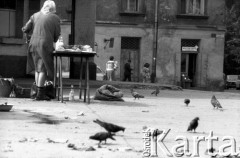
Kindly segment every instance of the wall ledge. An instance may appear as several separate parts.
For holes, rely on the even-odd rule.
[[[144,17],[146,14],[141,12],[120,12],[119,15],[124,16],[140,16]]]
[[[176,16],[177,18],[188,19],[207,19],[210,17],[206,15],[201,15],[187,14],[177,14]]]
[[[4,44],[15,45],[21,45],[25,44],[25,39],[19,38],[14,38],[0,37],[0,44]]]

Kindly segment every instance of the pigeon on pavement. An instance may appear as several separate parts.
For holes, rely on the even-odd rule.
[[[105,141],[105,145],[108,138],[114,140],[116,139],[114,138],[113,137],[114,134],[106,132],[99,132],[97,133],[96,134],[89,137],[89,139],[91,139],[99,141],[99,145],[98,143],[99,146],[101,142],[104,141]]]
[[[190,99],[185,99],[184,102],[186,105],[187,107],[190,102]]]
[[[158,85],[155,90],[151,93],[151,95],[155,94],[157,96],[160,92]]]
[[[132,89],[131,88],[131,92],[132,96],[136,99],[136,98],[140,99],[138,98],[144,98],[144,96],[139,94],[139,93],[135,91]]]
[[[156,129],[155,131],[154,129],[153,136],[157,137],[159,135],[163,133],[164,132],[158,129]]]
[[[187,131],[191,131],[194,130],[194,133],[197,127],[198,127],[198,123],[199,117],[197,117],[193,119],[190,123],[188,127]]]
[[[114,124],[101,121],[97,119],[92,122],[94,122],[98,124],[102,127],[108,132],[111,133],[115,133],[121,131],[125,132],[123,131],[125,131],[125,127],[119,126]]]
[[[214,94],[211,99],[211,104],[213,105],[214,109],[217,108],[218,109],[222,109],[222,107],[220,103],[216,98]]]

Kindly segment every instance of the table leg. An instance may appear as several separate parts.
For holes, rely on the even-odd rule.
[[[82,77],[83,63],[82,58],[81,56],[80,63],[80,76],[79,89],[79,99],[81,99],[82,93]]]
[[[54,94],[56,98],[57,92],[56,93],[57,90],[57,82],[56,84],[57,80],[57,71],[58,73],[57,66],[57,56],[54,56],[55,63],[54,68],[54,82],[53,80],[54,88]]]
[[[86,70],[85,77],[86,89],[85,98],[87,93],[87,103],[90,104],[90,96],[89,81],[89,65],[88,56],[86,59]]]
[[[84,102],[86,102],[86,95],[87,81],[87,56],[86,58],[85,69],[84,70],[85,74],[85,78],[84,83],[85,81],[84,86]]]
[[[58,84],[57,82],[58,86],[57,88],[58,98],[58,102],[60,99],[60,64],[59,62],[57,66],[58,68]],[[61,60],[57,58],[57,62],[59,60]]]
[[[62,104],[63,102],[63,89],[62,76],[62,57],[60,57],[60,60],[59,71],[60,85],[60,89],[61,99]]]

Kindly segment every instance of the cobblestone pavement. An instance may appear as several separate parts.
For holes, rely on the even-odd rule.
[[[217,150],[219,146],[227,143],[222,141],[223,136],[229,135],[236,138],[237,149],[239,149],[240,141],[240,125],[239,121],[240,115],[240,95],[238,91],[218,92],[187,90],[161,90],[159,96],[151,96],[152,89],[151,87],[147,89],[134,89],[146,97],[134,100],[131,95],[129,89],[123,89],[125,102],[115,102],[92,100],[89,105],[82,102],[82,100],[68,101],[61,103],[57,100],[49,101],[32,101],[31,99],[17,98],[0,98],[0,104],[6,102],[9,104],[14,105],[12,111],[8,112],[0,112],[0,157],[3,158],[39,158],[71,158],[133,158],[142,157],[143,145],[142,132],[143,126],[161,129],[171,129],[164,141],[166,146],[170,149],[179,142],[174,139],[178,136],[185,136],[189,139],[190,149],[190,153],[193,149],[193,138],[196,136],[208,136],[210,131],[213,131],[214,136],[219,136],[219,141],[214,142],[214,146]],[[116,141],[109,139],[106,144],[102,144],[100,149],[97,141],[90,140],[89,136],[105,130],[101,127],[92,121],[96,118],[126,127],[126,131],[117,133],[115,137]],[[187,127],[190,121],[197,116],[200,118],[199,125],[195,133],[187,132]],[[221,103],[224,110],[213,110],[210,100],[213,93]],[[200,144],[200,157],[210,157],[205,154],[207,141],[202,141]],[[186,97],[192,100],[187,108],[183,102]],[[159,147],[158,148],[158,157],[166,157]],[[70,90],[64,90],[64,96],[66,99]],[[92,87],[91,96],[93,97],[96,89]],[[70,148],[70,146],[74,144],[75,148]],[[95,151],[91,151],[94,147]],[[78,92],[75,92],[76,97]]]

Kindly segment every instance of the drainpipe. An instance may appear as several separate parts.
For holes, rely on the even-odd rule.
[[[151,82],[154,83],[156,79],[156,61],[157,57],[158,43],[158,14],[159,4],[159,0],[155,0],[155,15],[154,28],[154,32],[153,47],[153,52],[152,63],[152,67]]]
[[[76,0],[72,0],[72,4],[71,19],[71,33],[70,40],[69,44],[72,45],[74,45],[75,41],[75,16],[76,4]],[[74,60],[72,56],[70,59],[70,76],[68,77],[73,78],[74,78],[74,62],[73,64]]]
[[[23,24],[24,26],[26,22],[27,22],[29,18],[29,0],[24,0],[24,5],[23,18]]]
[[[72,0],[72,5],[71,20],[71,40],[70,44],[73,45],[74,45],[75,39],[75,13],[76,5],[75,7],[76,3],[76,0]]]
[[[24,0],[24,5],[23,18],[23,25],[25,25],[29,18],[29,0]],[[27,37],[23,36],[24,39]],[[24,33],[23,34],[24,36]]]

